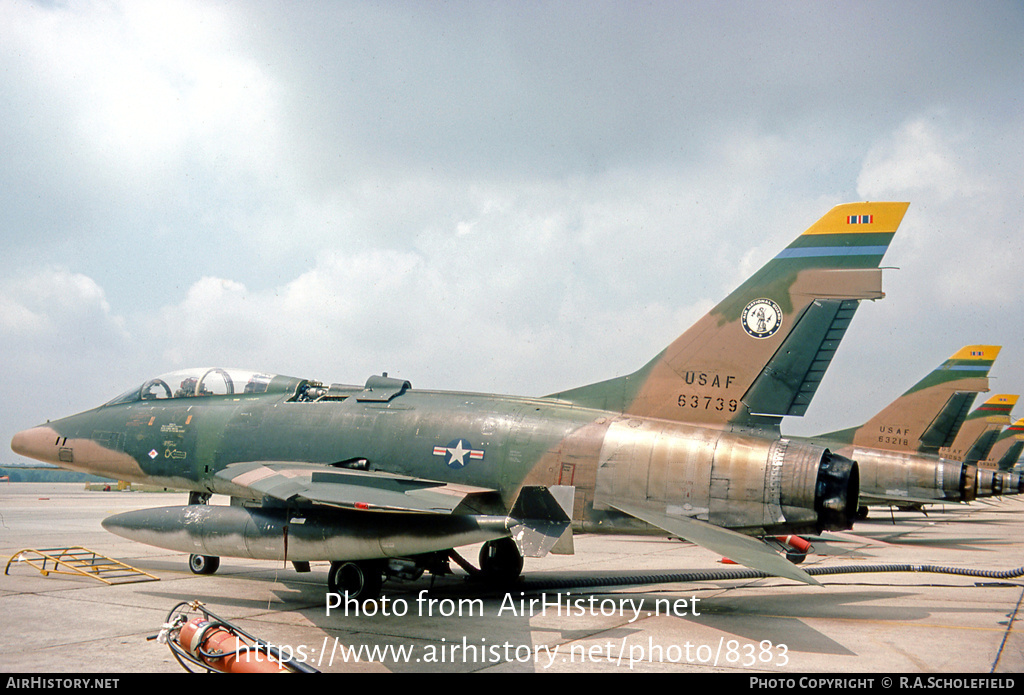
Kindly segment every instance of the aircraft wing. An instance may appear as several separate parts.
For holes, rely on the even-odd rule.
[[[324,464],[274,461],[233,463],[215,474],[220,478],[255,493],[254,497],[269,497],[283,501],[306,502],[340,508],[388,512],[451,514],[470,495],[495,492],[490,489],[442,482],[388,473],[335,468]]]
[[[672,516],[628,504],[609,503],[616,509],[686,540],[721,554],[733,561],[768,574],[792,579],[814,585],[819,585],[818,581],[757,539],[733,531],[691,518]]]

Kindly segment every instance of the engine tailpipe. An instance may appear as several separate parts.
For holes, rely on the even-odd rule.
[[[963,465],[961,471],[960,491],[963,501],[967,502],[974,501],[978,495],[978,470],[976,466],[970,465]]]
[[[818,513],[819,530],[839,531],[852,528],[857,513],[859,498],[859,470],[856,462],[850,459],[826,450],[821,460],[815,487],[815,509]]]

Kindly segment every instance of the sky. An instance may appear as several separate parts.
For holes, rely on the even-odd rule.
[[[420,387],[540,396],[635,371],[833,206],[856,200],[908,200],[911,206],[884,260],[884,300],[863,303],[806,416],[783,421],[785,434],[814,434],[861,424],[965,344],[1003,345],[992,374],[992,393],[1024,393],[1024,6],[1019,2],[485,2],[0,1],[0,357],[0,437],[102,403],[152,377],[183,367],[240,367],[352,385],[385,371]]]

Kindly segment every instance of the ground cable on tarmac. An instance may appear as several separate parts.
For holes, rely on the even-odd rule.
[[[515,587],[526,590],[584,588],[649,584],[658,584],[757,579],[775,577],[767,572],[749,570],[712,570],[677,573],[637,574],[620,576],[554,579],[548,580],[531,579],[517,583]],[[923,564],[883,564],[879,565],[849,565],[833,567],[809,567],[803,569],[810,576],[822,576],[863,573],[927,573],[966,576],[993,579],[1011,579],[1024,576],[1024,566],[1009,570],[990,570]]]

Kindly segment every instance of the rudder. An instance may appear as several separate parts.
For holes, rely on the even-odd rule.
[[[880,262],[909,205],[897,202],[843,204],[833,208],[640,370],[629,375],[552,395],[584,405],[636,415],[711,425],[777,427],[782,416],[803,415],[861,299],[882,299]]]

